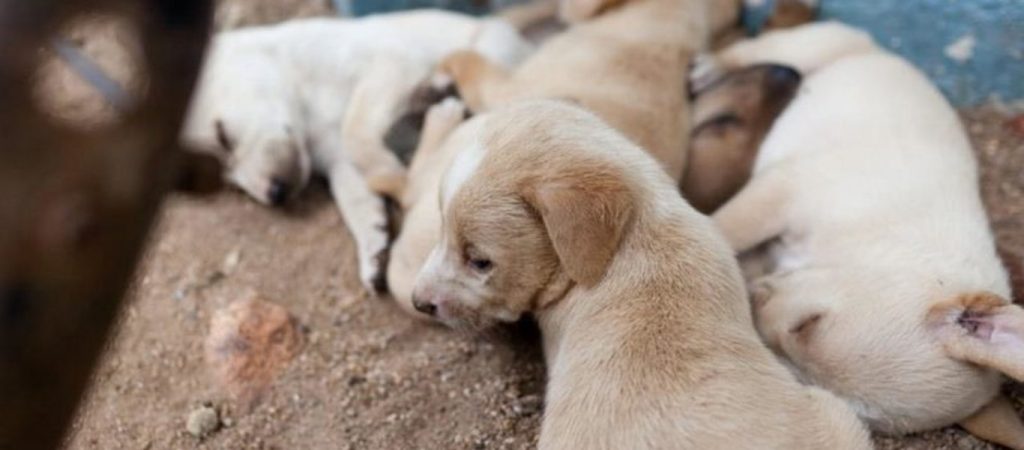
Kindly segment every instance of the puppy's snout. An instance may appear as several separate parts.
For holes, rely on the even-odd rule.
[[[769,86],[776,88],[783,88],[790,89],[796,87],[800,82],[802,77],[798,71],[791,67],[783,65],[772,65],[767,69],[766,80]]]
[[[433,303],[422,298],[418,296],[414,295],[412,301],[414,308],[421,313],[426,314],[432,316],[436,315],[437,310],[437,306]]]
[[[267,198],[272,205],[277,206],[283,205],[289,197],[291,186],[287,183],[276,179],[271,181],[267,194]]]

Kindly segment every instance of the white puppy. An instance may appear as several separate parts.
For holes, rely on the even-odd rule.
[[[1024,328],[1019,307],[1009,305],[1008,279],[995,252],[993,238],[979,194],[976,162],[957,115],[926,77],[905,61],[878,48],[864,32],[828,22],[775,33],[728,48],[703,65],[728,68],[763,62],[787,63],[807,73],[800,93],[776,122],[761,146],[751,182],[712,217],[737,252],[746,252],[745,261],[768,260],[767,273],[751,273],[755,318],[762,337],[806,378],[844,397],[875,430],[892,433],[913,432],[959,423],[976,435],[1016,448],[1024,448],[1024,428],[998,393],[1003,371],[1013,375],[1012,356],[1024,351]]]
[[[385,148],[382,139],[388,127],[402,113],[416,84],[426,78],[439,59],[456,49],[471,48],[486,53],[503,64],[514,65],[533,49],[510,22],[494,18],[480,19],[453,13],[426,10],[374,16],[362,19],[306,19],[278,25],[225,32],[215,37],[183,132],[186,143],[224,156],[228,179],[257,200],[267,204],[282,204],[305,186],[313,172],[326,175],[342,215],[357,244],[361,278],[367,289],[382,290],[382,260],[388,241],[385,206],[379,193],[399,198],[404,182],[404,168],[395,156]],[[526,21],[540,17],[519,17]]]

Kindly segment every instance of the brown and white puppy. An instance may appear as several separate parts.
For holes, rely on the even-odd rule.
[[[799,72],[787,66],[772,64],[761,64],[730,72],[695,95],[693,102],[693,118],[695,125],[692,131],[688,165],[681,187],[684,197],[699,211],[709,215],[741,189],[750,177],[760,144],[775,120],[796,94],[801,78]]]
[[[596,114],[654,156],[672,178],[679,181],[684,170],[689,129],[689,106],[683,80],[693,54],[707,47],[712,35],[737,20],[740,2],[732,0],[561,0],[561,17],[572,24],[566,31],[548,40],[530,57],[511,72],[474,51],[455,52],[440,63],[439,85],[453,79],[462,98],[473,112],[480,112],[521,99],[553,98],[573,100]]]
[[[679,197],[676,184],[650,156],[588,111],[560,101],[521,102],[471,119],[453,134],[464,142],[441,184],[442,234],[415,286],[415,307],[454,327],[477,329],[532,313],[541,327],[549,374],[545,414],[539,442],[540,449],[705,448],[773,449],[815,448],[870,449],[866,430],[847,406],[824,390],[800,385],[761,342],[754,329],[740,273],[728,247],[710,221]]]
[[[769,61],[794,65],[804,73],[804,87],[771,128],[758,153],[751,182],[714,214],[713,218],[738,253],[768,260],[767,274],[751,275],[756,323],[766,343],[795,366],[801,376],[842,396],[874,430],[891,433],[915,432],[959,423],[978,436],[1017,449],[1024,449],[1024,426],[999,393],[1003,373],[1020,379],[1024,352],[1024,310],[1010,303],[1008,277],[995,251],[994,240],[979,193],[977,166],[970,144],[955,111],[924,75],[904,60],[878,47],[866,33],[838,23],[821,23],[773,33],[730,47],[707,61],[728,68]]]

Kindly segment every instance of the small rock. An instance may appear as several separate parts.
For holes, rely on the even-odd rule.
[[[235,302],[223,309],[216,311],[211,321],[210,332],[206,341],[206,357],[222,385],[234,396],[243,401],[253,401],[279,374],[298,353],[302,344],[302,336],[293,317],[281,306],[255,298]]]
[[[213,407],[207,406],[203,406],[194,410],[189,414],[186,425],[187,431],[193,436],[201,439],[217,430],[220,426],[220,420],[217,412]]]

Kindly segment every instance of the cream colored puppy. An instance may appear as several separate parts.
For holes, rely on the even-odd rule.
[[[504,64],[514,65],[533,49],[510,22],[494,18],[480,19],[443,11],[424,10],[373,16],[361,19],[311,19],[221,33],[214,39],[184,131],[184,141],[222,157],[227,165],[227,178],[260,202],[279,206],[304,188],[313,173],[325,175],[344,219],[357,244],[361,280],[368,290],[383,290],[383,259],[388,242],[387,222],[382,194],[399,199],[404,189],[404,167],[383,144],[383,136],[395,118],[402,114],[417,83],[426,77],[443,56],[458,49],[473,48]],[[517,11],[521,26],[545,16],[545,6]]]
[[[971,147],[955,112],[925,76],[907,62],[877,47],[865,33],[839,24],[825,23],[771,33],[724,50],[703,67],[737,67],[760,62],[776,62],[800,67],[805,74],[802,90],[770,130],[759,152],[750,183],[712,216],[735,250],[752,258],[768,258],[769,270],[752,281],[756,324],[767,344],[793,364],[804,378],[827,388],[847,400],[874,429],[889,433],[913,432],[959,423],[977,435],[1017,449],[1024,449],[1024,427],[999,394],[1001,371],[1020,378],[1024,339],[1020,308],[1009,304],[1008,278],[995,252],[993,238],[979,194],[977,170]]]
[[[513,71],[503,68],[477,52],[464,51],[453,54],[440,63],[441,83],[449,76],[469,109],[478,112],[524,99],[554,98],[574,101],[593,112],[654,156],[673,179],[679,181],[684,170],[689,129],[689,106],[683,80],[693,55],[707,48],[712,35],[735,22],[739,11],[739,0],[560,0],[561,16],[572,24],[566,31],[547,40],[536,52]]]
[[[443,175],[460,149],[470,146],[474,136],[471,128],[452,133],[464,119],[466,110],[461,102],[453,98],[448,98],[427,110],[419,143],[409,168],[407,187],[399,203],[404,214],[402,227],[391,249],[387,273],[389,291],[400,306],[415,317],[424,319],[428,318],[414,310],[411,300],[414,281],[439,238],[441,227],[441,215],[438,203],[438,193]]]
[[[441,184],[442,234],[415,286],[415,307],[452,326],[477,329],[532,313],[540,323],[549,375],[545,412],[539,444],[540,449],[657,449],[680,448],[711,449],[869,449],[866,430],[848,407],[824,390],[800,385],[760,341],[753,327],[740,273],[729,249],[711,223],[680,198],[676,185],[654,159],[592,114],[561,101],[524,102],[470,119],[451,136],[463,144]]]

